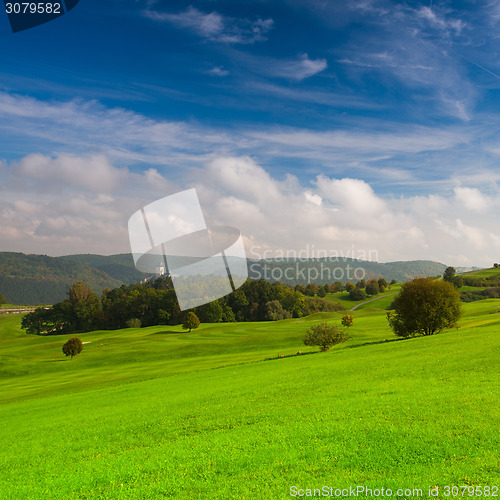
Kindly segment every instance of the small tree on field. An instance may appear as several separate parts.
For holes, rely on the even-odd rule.
[[[182,327],[190,332],[193,328],[194,329],[198,328],[200,324],[200,321],[196,314],[192,312],[188,312],[185,317],[184,320]]]
[[[353,291],[351,290],[355,289],[355,285],[351,282],[347,282],[344,288],[347,292]]]
[[[417,278],[412,281],[403,284],[400,292],[393,303],[394,313],[389,319],[390,325],[397,336],[406,337],[417,335],[431,335],[449,327],[454,326],[462,314],[460,298],[460,294],[451,283],[444,281],[439,281],[428,278]]]
[[[63,352],[66,356],[71,356],[71,359],[82,351],[83,347],[83,344],[80,338],[76,337],[72,338],[70,338],[63,346],[62,348]]]
[[[352,326],[353,324],[353,316],[349,314],[345,314],[342,318],[342,325],[348,328]]]
[[[346,330],[340,331],[338,327],[334,325],[329,325],[327,322],[311,326],[306,332],[306,336],[304,340],[304,344],[310,346],[320,346],[320,350],[324,352],[328,351],[332,346],[346,341],[351,337],[347,334]]]
[[[7,301],[4,295],[2,294],[0,294],[0,304],[6,304],[7,302]]]

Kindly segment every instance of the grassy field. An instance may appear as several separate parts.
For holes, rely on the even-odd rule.
[[[384,311],[394,298],[388,296],[355,310],[351,341],[322,354],[301,344],[307,326],[325,320],[339,324],[342,313],[321,313],[305,318],[263,323],[205,324],[189,334],[175,326],[93,332],[79,335],[85,343],[83,352],[71,361],[60,350],[67,337],[32,337],[19,330],[20,316],[0,316],[0,443],[0,499],[75,499],[238,498],[259,499],[290,498],[290,488],[353,487],[392,488],[394,498],[415,498],[419,495],[395,495],[398,488],[422,488],[421,498],[429,498],[429,488],[438,487],[440,498],[480,498],[445,495],[444,485],[499,485],[500,349],[500,300],[489,299],[464,305],[465,314],[458,328],[431,337],[397,340],[388,327]],[[372,498],[361,493],[357,498]]]

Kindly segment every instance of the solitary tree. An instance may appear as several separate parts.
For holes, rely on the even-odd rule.
[[[454,267],[449,266],[449,267],[446,268],[443,275],[443,278],[445,281],[452,282],[455,275],[456,271]]]
[[[188,312],[185,317],[184,320],[182,327],[187,330],[188,328],[189,332],[188,333],[193,329],[195,329],[199,327],[200,323],[200,321],[196,314],[192,312]]]
[[[400,292],[393,303],[394,313],[389,319],[390,325],[397,336],[406,337],[417,335],[431,335],[455,325],[462,314],[460,298],[460,294],[451,283],[444,281],[439,281],[428,278],[417,278],[412,281],[403,284]]]
[[[328,351],[332,346],[346,341],[350,337],[345,330],[340,331],[338,327],[334,325],[330,325],[325,322],[323,323],[311,326],[306,332],[306,336],[304,340],[304,344],[310,346],[320,346],[320,350],[324,352]]]
[[[83,344],[80,338],[76,337],[72,338],[71,338],[64,344],[62,349],[64,354],[67,356],[71,356],[71,359],[82,351],[83,347]]]
[[[7,302],[7,301],[4,295],[2,294],[0,294],[0,304],[6,304]]]

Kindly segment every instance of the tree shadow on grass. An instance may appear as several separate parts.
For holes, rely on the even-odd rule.
[[[350,348],[354,348],[363,347],[369,345],[385,344],[386,343],[401,341],[406,340],[405,338],[399,338],[395,339],[388,339],[381,341],[366,342],[364,343],[347,346],[345,347]]]
[[[190,333],[186,330],[183,330],[179,331],[165,331],[155,332],[148,334],[148,336],[159,335],[177,335],[179,334]]]
[[[287,358],[293,357],[302,356],[313,354],[317,354],[322,351],[314,351],[312,352],[303,352],[295,354],[283,355],[279,355],[275,357],[271,358],[265,358],[264,361],[268,361]]]

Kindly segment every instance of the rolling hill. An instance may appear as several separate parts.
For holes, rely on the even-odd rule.
[[[350,340],[324,354],[302,344],[306,328],[322,320],[339,325],[342,312],[318,313],[308,317],[273,322],[204,324],[190,334],[174,325],[83,333],[84,351],[73,360],[65,359],[60,348],[69,336],[29,336],[19,329],[19,316],[0,317],[0,406],[2,454],[2,498],[58,499],[62,498],[175,499],[290,498],[293,487],[303,490],[317,488],[391,488],[393,498],[430,498],[429,490],[447,498],[479,498],[476,491],[497,485],[500,473],[498,428],[500,397],[498,390],[500,299],[488,299],[466,304],[458,327],[433,336],[398,340],[387,326],[385,298],[355,311]],[[461,485],[456,494],[446,490],[451,485]],[[359,499],[376,496],[360,492]]]
[[[51,304],[66,299],[69,286],[74,282],[81,280],[91,285],[94,290],[99,293],[105,288],[114,288],[126,284],[139,282],[148,276],[135,268],[131,254],[121,254],[106,256],[91,254],[80,254],[57,257],[9,252],[0,252],[0,293],[4,294],[10,304]],[[400,282],[412,279],[417,276],[441,275],[446,267],[444,264],[425,260],[384,263],[362,261],[342,258],[337,261],[325,259],[287,259],[248,260],[249,279],[264,279],[293,285],[311,282],[319,284],[331,283],[335,281],[357,281],[355,277],[367,279],[385,277],[388,281],[395,279]]]

